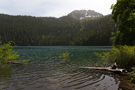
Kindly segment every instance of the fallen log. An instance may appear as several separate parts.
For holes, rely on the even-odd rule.
[[[127,72],[127,70],[123,69],[115,68],[117,69],[112,69],[109,67],[78,67],[80,68],[84,69],[82,68],[87,69],[100,70],[108,71],[113,72],[119,73],[123,72]]]
[[[120,73],[125,72],[126,74],[127,70],[118,68],[114,69],[112,69],[109,67],[83,67],[71,66],[67,66],[70,67],[76,68],[85,69],[98,70],[107,71],[116,73]]]
[[[9,61],[6,63],[11,64],[22,64],[22,65],[26,63],[22,62],[17,62]]]

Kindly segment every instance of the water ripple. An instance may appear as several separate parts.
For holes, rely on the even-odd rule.
[[[74,89],[81,90],[120,90],[121,83],[120,79],[115,76],[114,74],[102,71],[91,70],[87,69],[82,69],[70,67],[62,67],[62,66],[59,62],[59,58],[58,58],[62,53],[67,51],[70,53],[69,57],[70,61],[70,65],[79,66],[94,66],[96,61],[96,59],[93,54],[96,51],[106,51],[111,49],[111,47],[59,47],[51,47],[47,46],[49,47],[19,47],[13,48],[17,51],[19,51],[20,59],[27,59],[29,60],[29,64],[20,66],[16,65],[12,65],[9,67],[4,67],[4,68],[0,66],[0,90],[76,90]]]

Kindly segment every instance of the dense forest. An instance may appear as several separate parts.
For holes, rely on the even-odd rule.
[[[23,46],[42,46],[63,45],[77,45],[92,46],[97,45],[95,46],[112,45],[110,38],[112,37],[112,34],[110,33],[114,32],[115,29],[114,22],[110,21],[111,15],[103,16],[102,15],[94,17],[87,17],[82,19],[76,18],[74,17],[73,12],[65,16],[59,18],[49,17],[42,17],[22,16],[15,16],[3,14],[0,14],[0,36],[3,42],[4,43],[8,43],[6,42],[12,41],[16,44],[14,45]]]

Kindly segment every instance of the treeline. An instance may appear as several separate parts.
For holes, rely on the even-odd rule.
[[[114,28],[114,23],[110,21],[110,15],[104,17],[94,18],[86,18],[81,20],[74,18],[70,16],[64,16],[59,18],[49,17],[42,17],[22,16],[14,16],[2,14],[0,14],[0,35],[3,42],[4,43],[11,41],[15,42],[15,45],[22,46],[29,46],[27,45],[34,46],[41,46],[62,45],[94,45],[98,46],[105,45],[112,45],[111,40],[110,42],[111,35],[111,31],[112,33],[115,29]]]

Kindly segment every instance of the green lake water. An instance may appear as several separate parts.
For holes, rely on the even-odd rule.
[[[112,47],[106,46],[78,46],[24,46],[26,47],[21,46],[18,46],[14,47],[14,50],[17,51],[20,56],[19,58],[20,60],[27,59],[29,64],[25,65],[8,65],[0,66],[0,90],[126,90],[122,85],[122,77],[116,74],[109,72],[94,70],[82,69],[71,67],[74,66],[102,66],[102,65],[101,61],[100,63],[97,62],[97,58],[94,54],[94,52],[99,52],[107,51],[111,50]],[[60,60],[59,56],[66,52],[69,52],[70,54],[68,58],[68,62],[66,64],[65,61],[67,60]]]

